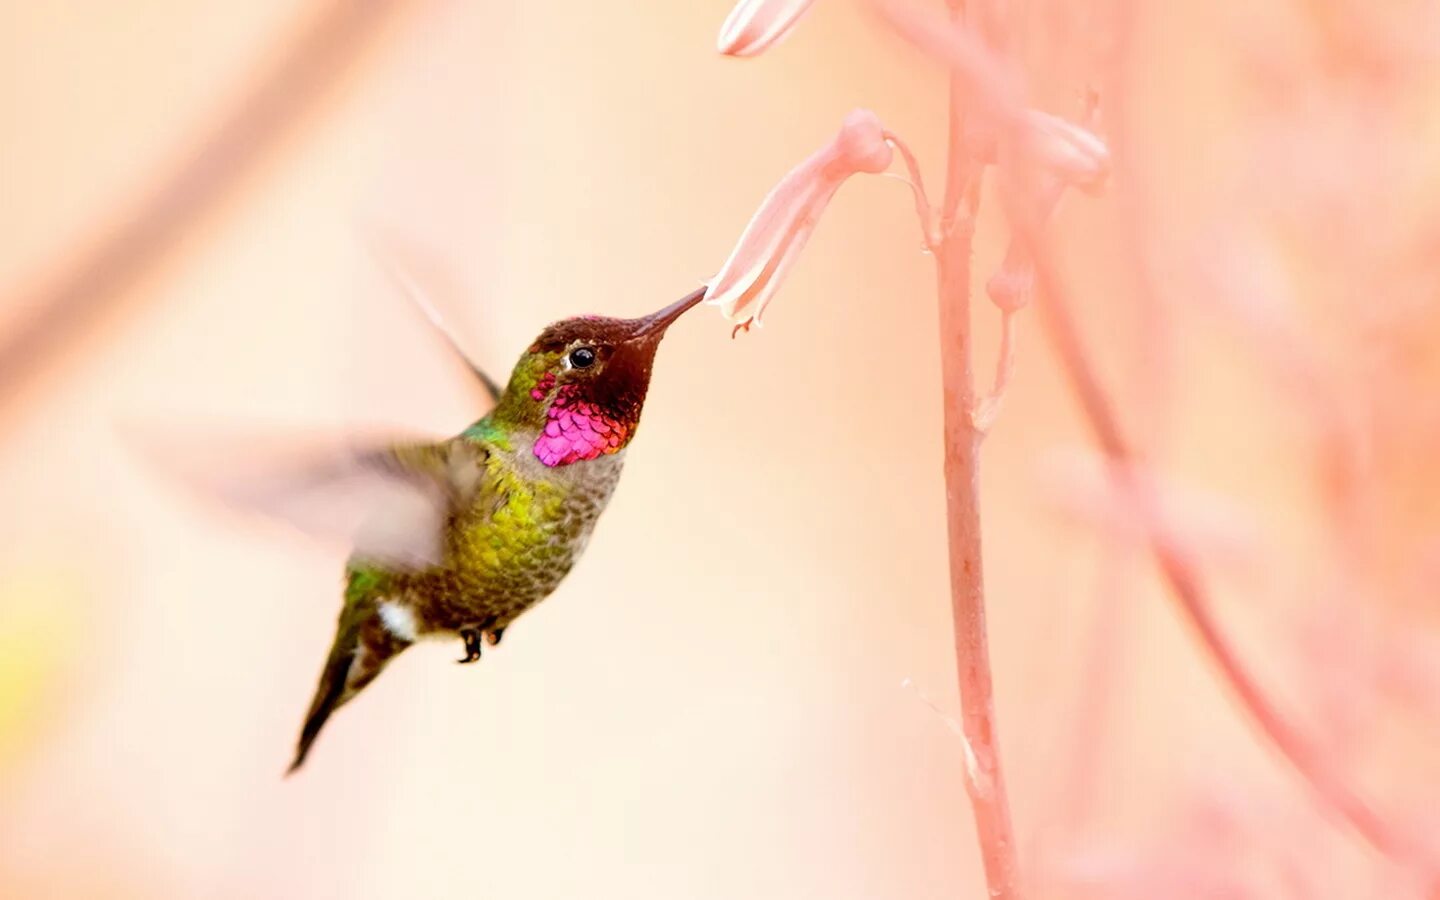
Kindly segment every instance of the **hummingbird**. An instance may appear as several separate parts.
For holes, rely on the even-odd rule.
[[[454,437],[445,440],[391,443],[355,453],[344,465],[312,473],[317,480],[358,475],[383,482],[408,499],[411,515],[384,513],[369,522],[344,570],[344,596],[336,633],[301,730],[290,773],[301,767],[328,718],[372,683],[395,657],[419,640],[436,638],[462,641],[464,664],[480,660],[483,646],[497,646],[515,619],[553,592],[578,560],[620,477],[626,449],[637,430],[659,344],[670,325],[705,296],[703,287],[650,315],[632,319],[580,315],[548,325],[520,357],[493,410]],[[388,545],[405,551],[382,553],[373,548]]]

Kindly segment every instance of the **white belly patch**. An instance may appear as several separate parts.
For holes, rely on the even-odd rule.
[[[384,600],[378,604],[378,613],[384,626],[397,638],[410,642],[416,641],[419,636],[418,623],[412,608],[392,600]]]

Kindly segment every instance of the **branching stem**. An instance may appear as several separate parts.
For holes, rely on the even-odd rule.
[[[979,503],[979,452],[982,434],[974,422],[975,400],[970,306],[973,217],[956,218],[962,201],[969,193],[978,199],[977,180],[980,168],[971,164],[964,132],[965,78],[953,70],[950,81],[947,180],[939,246],[936,253],[943,390],[946,502],[953,625],[964,746],[966,783],[978,837],[989,896],[995,900],[1019,900],[1021,893],[1018,861],[996,727],[986,619]],[[959,0],[949,0],[954,27],[962,27],[963,5]]]

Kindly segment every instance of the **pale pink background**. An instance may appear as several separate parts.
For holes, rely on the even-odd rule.
[[[116,437],[117,424],[148,421],[295,425],[394,424],[446,433],[478,413],[440,348],[400,310],[362,244],[377,229],[418,250],[441,304],[484,364],[501,373],[544,322],[580,312],[638,315],[676,298],[713,273],[768,186],[862,104],[911,141],[937,181],[943,141],[941,74],[845,3],[820,1],[797,34],[758,61],[722,60],[711,49],[726,2],[417,3],[393,22],[321,108],[5,416],[0,446],[0,627],[40,642],[18,695],[36,698],[0,743],[0,895],[135,897],[871,898],[981,896],[958,739],[900,682],[909,677],[947,711],[956,708],[946,572],[933,276],[902,184],[864,177],[843,189],[759,331],[735,341],[713,310],[694,312],[668,336],[622,488],[573,577],[476,668],[453,665],[459,646],[420,646],[332,723],[300,776],[281,779],[334,622],[343,554],[213,515],[138,463]],[[1057,514],[1048,459],[1086,437],[1040,335],[1025,317],[1016,380],[984,455],[985,551],[1000,725],[1023,857],[1037,858],[1078,841],[1121,853],[1141,847],[1192,803],[1198,779],[1317,823],[1338,880],[1366,864],[1365,851],[1318,817],[1308,795],[1235,710],[1141,561],[1100,564],[1103,542]],[[168,167],[296,19],[295,4],[149,1],[120,4],[3,2],[0,18],[0,286],[25,280]],[[1305,431],[1244,344],[1193,310],[1179,317],[1140,306],[1121,193],[1064,206],[1061,241],[1104,372],[1171,475],[1238,499],[1270,558],[1218,577],[1221,616],[1287,703],[1313,705],[1289,653],[1268,653],[1317,558],[1315,476],[1298,461]],[[1138,27],[1143,228],[1176,238],[1159,255],[1184,261],[1237,169],[1246,74],[1225,51],[1238,32],[1282,43],[1290,25],[1187,2]],[[1104,758],[1088,763],[1096,813],[1079,836],[1061,828],[1076,776],[1076,730],[1098,597],[1119,604]],[[1435,739],[1402,728],[1373,737],[1392,764],[1366,776],[1390,802],[1419,802]],[[1426,470],[1388,527],[1406,535],[1435,528],[1434,477]],[[1037,103],[1068,114],[1078,65],[1037,86]],[[993,216],[978,234],[977,269],[993,270],[1004,235]],[[983,378],[988,380],[996,317],[982,300],[976,315]],[[1418,219],[1433,211],[1435,182],[1422,180],[1407,199]],[[0,328],[27,311],[0,308]]]

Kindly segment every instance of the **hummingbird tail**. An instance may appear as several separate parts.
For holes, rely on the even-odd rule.
[[[340,626],[301,732],[295,757],[286,774],[291,774],[302,766],[317,736],[332,713],[355,696],[381,673],[388,662],[411,644],[391,633],[379,616],[375,603],[367,598],[348,605],[341,617]]]
[[[333,653],[331,658],[327,663],[303,726],[294,759],[286,774],[292,774],[302,766],[319,732],[334,710],[341,704],[353,658],[349,653],[338,660]]]

